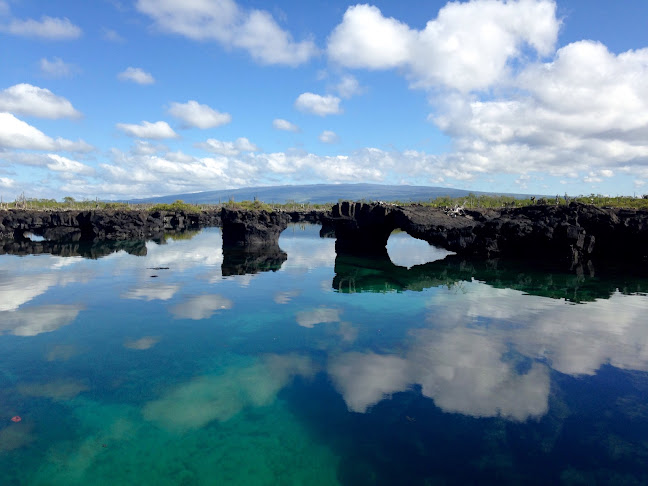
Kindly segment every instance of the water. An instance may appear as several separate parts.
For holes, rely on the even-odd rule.
[[[445,254],[416,244],[406,234],[392,235],[388,247],[392,261],[336,258],[333,239],[319,239],[317,226],[290,226],[279,241],[288,258],[281,266],[251,259],[245,268],[259,273],[224,276],[220,231],[216,228],[161,243],[147,242],[146,257],[138,246],[104,256],[99,248],[62,252],[94,255],[97,259],[42,255],[0,256],[0,485],[152,484],[161,485],[293,485],[644,484],[648,482],[648,305],[645,280],[635,276],[582,276],[556,273],[511,262],[465,262],[455,258],[422,264]]]

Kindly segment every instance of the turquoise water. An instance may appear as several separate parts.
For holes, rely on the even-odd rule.
[[[118,252],[96,259],[46,255],[0,256],[0,485],[105,485],[128,484],[179,485],[291,485],[644,484],[648,483],[648,301],[642,277],[561,274],[509,262],[464,262],[454,258],[423,264],[447,255],[399,233],[391,236],[388,247],[392,261],[335,258],[334,240],[318,238],[318,226],[293,225],[282,234],[279,246],[289,255],[279,270],[223,277],[221,236],[218,228],[163,243],[147,242],[145,257]]]

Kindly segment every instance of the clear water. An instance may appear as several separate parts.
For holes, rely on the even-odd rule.
[[[318,238],[318,226],[292,226],[281,235],[280,246],[289,256],[279,270],[222,277],[221,233],[215,227],[190,238],[148,244],[146,257],[117,252],[98,259],[44,255],[0,256],[0,485],[293,485],[644,484],[648,483],[648,303],[645,280],[551,274],[509,264],[499,267],[455,261],[416,265],[443,255],[414,243],[406,234],[393,235],[388,247],[393,262],[335,258],[334,240]]]

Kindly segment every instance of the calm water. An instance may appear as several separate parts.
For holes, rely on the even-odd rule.
[[[648,480],[648,306],[645,280],[638,278],[611,279],[554,274],[508,264],[472,264],[455,260],[417,265],[446,255],[402,234],[392,236],[388,248],[393,262],[336,258],[333,239],[319,239],[316,225],[287,228],[279,241],[288,258],[278,270],[237,276],[230,261],[224,273],[220,230],[211,228],[188,238],[146,244],[146,257],[120,251],[95,259],[46,255],[0,256],[0,485],[281,485],[646,484]],[[263,257],[238,266],[252,272]],[[278,269],[283,258],[274,255],[270,268]]]

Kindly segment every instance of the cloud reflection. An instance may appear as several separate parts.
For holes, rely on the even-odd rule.
[[[144,419],[158,423],[166,428],[182,432],[187,430],[200,428],[213,421],[226,421],[247,407],[259,407],[268,405],[274,401],[278,392],[297,375],[309,377],[314,374],[314,366],[309,358],[296,355],[267,355],[257,362],[246,366],[233,366],[228,368],[220,375],[199,376],[171,390],[159,399],[145,405],[143,411]]]
[[[124,342],[124,347],[129,349],[138,350],[146,350],[151,348],[159,342],[160,338],[152,336],[146,336],[136,340],[128,340]]]
[[[65,401],[70,399],[85,391],[89,390],[88,386],[81,382],[73,380],[57,380],[52,382],[42,383],[37,383],[21,384],[17,386],[17,391],[24,396],[49,398],[55,401]]]
[[[0,312],[0,334],[7,332],[19,336],[35,336],[39,334],[54,331],[74,321],[83,307],[79,305],[60,305],[51,305],[37,306],[5,312]]]
[[[314,309],[296,312],[296,320],[300,326],[308,328],[313,328],[316,324],[334,322],[340,322],[340,311],[336,309],[322,307]]]
[[[210,318],[216,311],[231,309],[233,305],[232,301],[220,295],[212,294],[214,295],[200,295],[189,299],[170,308],[171,314],[177,319],[187,319],[198,320]]]

